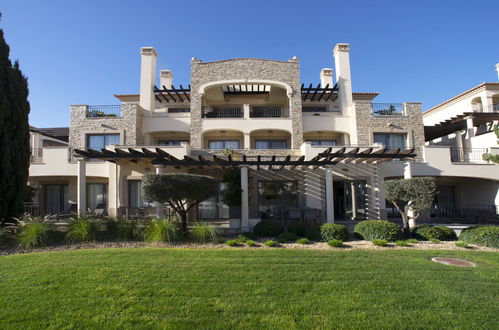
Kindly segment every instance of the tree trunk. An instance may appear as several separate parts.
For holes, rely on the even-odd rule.
[[[187,222],[187,212],[179,212],[179,214],[181,218],[181,231],[184,236],[187,235],[188,231]]]
[[[410,237],[410,233],[409,220],[408,216],[404,214],[402,214],[403,228],[403,235],[406,239]]]

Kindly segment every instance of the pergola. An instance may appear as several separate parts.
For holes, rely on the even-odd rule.
[[[484,125],[489,124],[499,119],[499,112],[466,112],[439,123],[432,126],[424,126],[425,134],[425,140],[430,141],[440,137],[446,136],[455,132],[467,129],[468,127],[467,119],[472,119],[473,123],[473,126],[478,127]]]

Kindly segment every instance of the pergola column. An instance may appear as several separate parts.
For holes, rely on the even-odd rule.
[[[77,162],[77,211],[78,215],[83,216],[86,212],[86,159],[78,159]]]
[[[156,206],[156,214],[158,218],[163,216],[163,205],[160,203],[159,202],[155,202]],[[165,166],[163,165],[154,165],[156,174],[163,174],[167,171],[165,171]]]
[[[469,118],[466,118],[467,131],[467,135],[468,139],[474,137],[475,133],[474,131],[473,118],[471,117],[467,117]]]
[[[243,148],[248,150],[251,149],[250,140],[251,142],[250,137],[250,133],[244,133],[244,144]]]
[[[325,174],[326,206],[326,221],[329,223],[334,223],[334,206],[333,183],[333,178],[332,167],[330,166],[326,166],[325,169]]]
[[[412,162],[408,161],[406,163],[405,161],[404,175],[404,179],[411,179],[413,178],[412,173]],[[411,228],[415,227],[414,212],[415,211],[411,208],[408,210],[409,226]]]
[[[241,176],[241,229],[244,230],[249,229],[249,202],[248,179],[248,166],[244,165],[240,166]]]

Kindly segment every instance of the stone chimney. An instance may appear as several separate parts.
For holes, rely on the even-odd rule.
[[[156,79],[156,66],[157,54],[153,47],[141,47],[141,62],[140,85],[140,99],[139,103],[142,108],[150,111],[154,111],[155,99],[153,89]]]
[[[161,70],[160,73],[160,87],[158,88],[162,89],[163,87],[163,86],[167,88],[171,88],[173,80],[173,78],[172,71],[168,70]]]
[[[333,73],[333,69],[329,68],[323,68],[320,73],[321,88],[325,88],[327,84],[328,85],[330,86],[327,88],[331,88],[334,86],[333,83],[333,79],[332,77]]]
[[[339,100],[343,111],[345,114],[353,103],[352,92],[351,73],[350,69],[349,50],[349,44],[345,43],[337,43],[333,51],[334,55],[336,75],[336,81],[338,85],[338,92]]]

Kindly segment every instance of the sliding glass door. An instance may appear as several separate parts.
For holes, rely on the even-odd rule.
[[[67,184],[49,184],[45,186],[45,212],[48,214],[56,214],[65,212],[69,210],[69,188]]]

